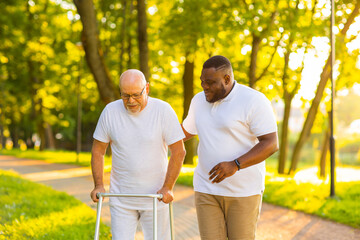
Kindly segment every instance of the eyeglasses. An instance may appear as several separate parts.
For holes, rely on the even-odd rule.
[[[120,93],[121,94],[121,98],[125,100],[129,100],[131,96],[134,99],[140,99],[142,96],[146,87],[146,84],[140,93],[139,93],[128,95],[130,94]]]

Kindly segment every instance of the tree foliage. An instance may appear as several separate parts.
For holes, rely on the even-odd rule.
[[[270,99],[281,102],[286,106],[280,131],[282,148],[279,167],[280,173],[284,171],[292,147],[288,145],[287,128],[293,100],[297,99],[304,82],[308,81],[304,74],[309,66],[306,59],[329,54],[328,42],[323,41],[322,46],[325,50],[320,50],[316,42],[329,37],[329,7],[327,1],[313,0],[273,0],[269,1],[251,0],[234,1],[184,0],[163,1],[155,0],[144,1],[108,0],[99,1],[87,0],[43,0],[33,1],[8,0],[0,2],[0,56],[1,136],[12,139],[15,146],[23,141],[30,147],[36,143],[32,140],[41,139],[42,147],[75,148],[77,106],[76,102],[77,78],[81,79],[80,89],[83,106],[82,124],[84,149],[89,149],[93,131],[104,104],[119,98],[118,80],[121,73],[128,68],[143,69],[150,81],[150,95],[170,102],[180,119],[184,118],[193,95],[201,90],[199,78],[203,62],[212,55],[220,54],[228,57],[232,63],[236,81],[261,91]],[[336,84],[337,89],[350,88],[357,80],[359,59],[358,30],[353,22],[358,22],[358,12],[353,13],[360,1],[350,0],[336,0],[336,24],[339,31],[337,39],[337,58],[336,67],[338,74]],[[314,105],[309,112],[313,116],[304,133],[303,144],[312,132],[320,133],[326,131],[327,111],[318,111],[319,107],[323,109],[329,108],[329,85],[325,79],[315,100],[303,99],[303,107]],[[326,57],[316,62],[328,76]],[[141,42],[145,33],[147,49]],[[143,17],[139,22],[139,6]]]

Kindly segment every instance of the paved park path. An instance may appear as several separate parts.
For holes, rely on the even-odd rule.
[[[355,229],[348,226],[321,219],[321,218],[269,204],[263,203],[261,215],[257,231],[257,240],[360,240],[360,229]],[[45,161],[22,159],[9,156],[0,155],[0,169],[16,171],[23,177],[32,181],[48,185],[59,191],[63,191],[75,197],[96,210],[96,204],[92,203],[89,194],[92,189],[93,185],[90,168],[80,167],[72,165],[45,163]],[[194,206],[194,193],[192,188],[176,185],[174,191],[175,199],[174,204],[175,234],[176,240],[200,240],[197,227],[196,214]],[[105,201],[102,214],[102,218],[105,223],[109,224],[110,220],[109,210],[107,201]],[[105,174],[105,183],[109,185],[109,174]],[[142,235],[139,231],[136,236],[137,240],[143,239]]]

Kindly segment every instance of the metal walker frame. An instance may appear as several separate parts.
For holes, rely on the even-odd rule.
[[[126,194],[104,193],[97,193],[97,196],[99,200],[97,204],[97,215],[96,220],[95,233],[94,240],[98,240],[99,238],[100,219],[102,207],[103,199],[105,197],[142,197],[153,198],[153,240],[157,240],[157,199],[162,199],[163,195],[161,194]],[[169,208],[170,226],[171,240],[175,239],[174,235],[173,216],[173,211],[172,202],[169,203]]]

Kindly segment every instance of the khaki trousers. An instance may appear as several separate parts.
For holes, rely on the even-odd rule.
[[[254,240],[255,238],[256,227],[260,212],[262,199],[262,195],[256,195],[248,197],[227,197],[196,192],[195,193],[195,202],[199,226],[200,234],[202,240]]]

